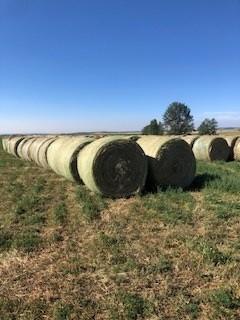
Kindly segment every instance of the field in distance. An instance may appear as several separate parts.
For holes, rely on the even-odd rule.
[[[131,198],[114,200],[102,198],[90,192],[83,186],[79,186],[33,164],[21,161],[6,153],[0,148],[0,319],[92,319],[127,320],[148,319],[152,320],[163,319],[240,319],[240,271],[239,267],[240,253],[240,163],[234,162],[198,163],[197,176],[191,188],[185,191],[170,189]]]

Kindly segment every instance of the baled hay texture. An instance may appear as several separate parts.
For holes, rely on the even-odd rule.
[[[37,138],[38,137],[33,137],[29,139],[23,144],[23,145],[21,149],[21,157],[22,159],[27,161],[31,161],[30,154],[30,150],[31,146]]]
[[[192,149],[195,142],[199,137],[198,135],[185,135],[187,136],[183,136],[180,138],[187,142],[190,146]]]
[[[233,152],[234,154],[234,160],[239,161],[240,161],[240,139],[239,137],[235,143],[234,150]]]
[[[54,137],[50,138],[46,138],[45,140],[38,149],[36,157],[36,163],[40,166],[47,169],[47,168],[49,169],[50,168],[48,164],[47,157],[47,153],[48,149],[53,142],[57,139],[57,137]]]
[[[2,146],[4,151],[6,152],[7,150],[8,139],[9,138],[6,137],[2,138]]]
[[[19,158],[24,159],[23,156],[23,148],[24,144],[28,142],[28,141],[34,137],[30,136],[27,136],[26,138],[26,135],[22,141],[21,139],[21,142],[19,144],[17,148],[17,153]]]
[[[111,136],[98,139],[88,145],[81,150],[78,156],[78,170],[80,178],[89,189],[102,195],[114,198],[126,197],[140,192],[144,188],[147,172],[147,162],[143,151],[136,143],[126,138],[117,136]]]
[[[47,160],[50,167],[53,171],[69,180],[73,181],[80,182],[80,179],[77,168],[77,157],[80,150],[86,145],[93,141],[95,139],[83,136],[69,137],[62,137],[55,140],[49,147],[47,151]]]
[[[45,136],[41,136],[34,140],[29,149],[29,155],[30,159],[36,163],[37,163],[38,159],[38,152],[41,147],[43,143],[49,139],[53,138],[51,137]]]
[[[202,136],[194,143],[193,150],[194,154],[197,160],[213,161],[217,160],[221,160],[225,161],[229,159],[230,149],[225,139],[221,138],[222,137],[210,136]]]
[[[4,138],[3,138],[2,142],[4,151],[8,152],[9,154],[10,152],[10,141],[11,139],[17,137],[15,136],[9,136]]]
[[[15,137],[17,136],[13,137],[9,140],[8,145],[8,152],[13,155],[17,157],[19,157],[18,149],[19,145],[24,139],[26,137],[20,136]]]
[[[185,188],[191,184],[195,176],[196,170],[196,161],[190,146],[182,139],[164,136],[146,136],[139,139],[137,142],[142,148],[147,156],[149,167],[148,183],[152,186],[158,186],[165,187],[169,186]]]
[[[230,153],[228,161],[229,160],[234,160],[234,150],[235,144],[237,140],[240,136],[222,136],[222,138],[224,138],[227,142],[228,145],[230,149]]]

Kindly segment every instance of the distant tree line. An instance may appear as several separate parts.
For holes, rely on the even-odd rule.
[[[142,130],[142,134],[147,135],[163,135],[165,131],[167,134],[174,135],[178,135],[191,133],[194,129],[194,119],[188,106],[182,103],[178,102],[172,102],[167,108],[163,116],[162,122],[155,119],[151,120],[149,124],[145,126]],[[218,122],[214,119],[208,119],[206,118],[200,125],[197,129],[200,135],[208,134],[212,135],[216,133],[218,126]]]

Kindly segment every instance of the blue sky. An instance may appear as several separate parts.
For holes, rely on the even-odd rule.
[[[240,0],[97,0],[0,0],[0,132],[62,132],[104,130],[139,130],[153,118],[161,119],[166,107],[173,101],[185,102],[192,110],[196,125],[206,117],[215,117],[221,126],[240,126]]]

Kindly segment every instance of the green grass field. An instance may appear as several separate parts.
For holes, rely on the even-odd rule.
[[[61,178],[52,172],[14,158],[0,150],[0,319],[53,319],[57,320],[70,319],[107,319],[112,320],[163,319],[211,319],[240,319],[240,163],[235,162],[199,163],[197,176],[191,189],[186,191],[170,189],[127,199],[111,200],[92,194],[82,186],[78,186]]]

